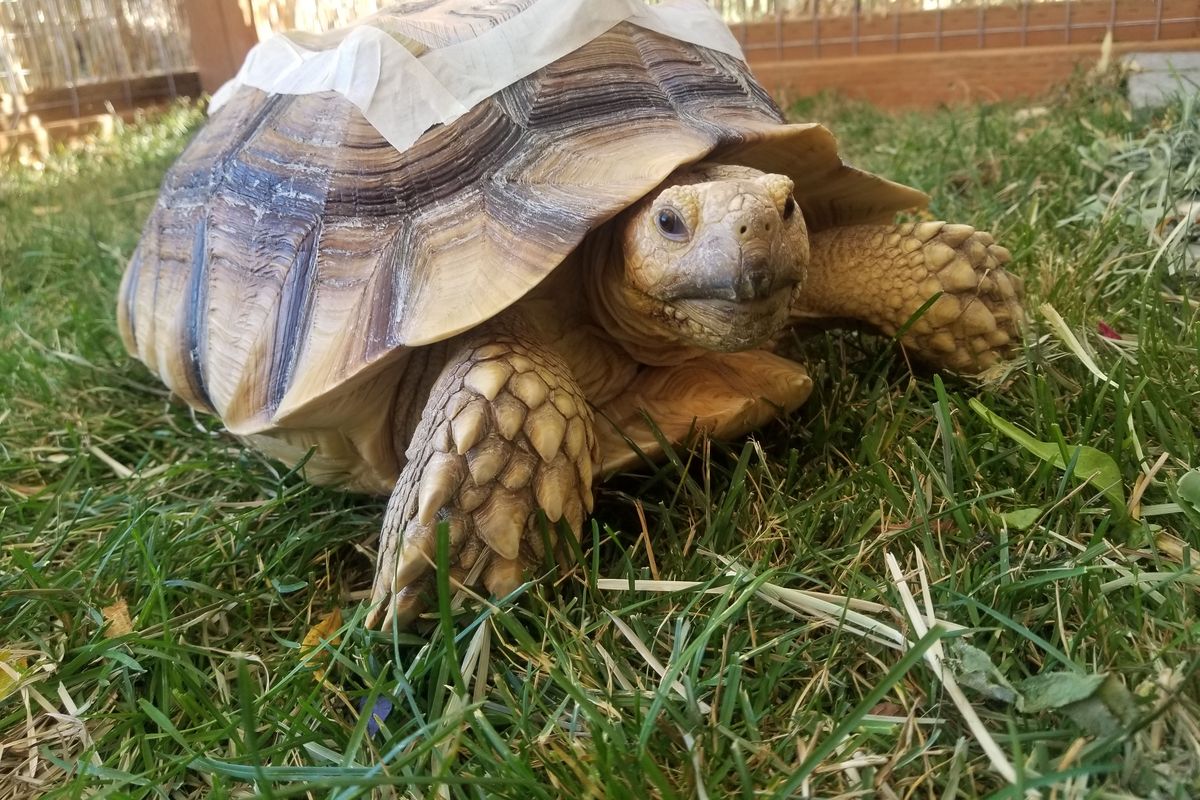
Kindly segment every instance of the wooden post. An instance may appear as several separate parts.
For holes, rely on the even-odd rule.
[[[184,0],[183,4],[191,31],[191,44],[193,59],[199,74],[202,90],[211,94],[236,74],[250,49],[258,42],[250,0]]]

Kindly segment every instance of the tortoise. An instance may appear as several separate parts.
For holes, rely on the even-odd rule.
[[[987,234],[963,224],[896,222],[898,212],[924,206],[926,194],[853,168],[840,159],[834,137],[819,124],[790,124],[740,59],[624,21],[568,54],[485,98],[452,122],[431,127],[408,149],[396,149],[340,93],[271,94],[246,86],[213,114],[170,170],[118,292],[119,327],[126,346],[192,408],[218,416],[228,431],[269,456],[302,466],[307,481],[387,495],[368,625],[408,625],[420,612],[434,576],[439,525],[446,525],[452,581],[506,596],[570,529],[579,533],[599,479],[661,453],[658,436],[676,443],[698,430],[717,437],[736,437],[802,405],[813,385],[803,366],[773,351],[780,332],[791,326],[863,325],[898,338],[905,351],[939,369],[976,374],[1009,355],[1020,340],[1022,282],[1006,270],[1011,255]],[[390,30],[416,55],[454,44],[509,19],[531,1],[481,4],[467,17],[429,2],[385,11]]]

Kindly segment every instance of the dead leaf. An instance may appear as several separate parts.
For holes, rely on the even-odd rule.
[[[24,499],[27,499],[45,490],[45,485],[26,485],[6,483],[0,483],[0,487]]]
[[[114,603],[103,608],[101,612],[106,623],[103,633],[106,638],[116,638],[133,632],[133,627],[126,600],[121,598]]]
[[[1017,693],[1009,682],[995,666],[987,653],[961,640],[955,640],[949,647],[952,668],[959,683],[988,698],[1007,704],[1013,703],[1017,698]]]
[[[301,649],[302,656],[307,654],[321,647],[323,640],[336,647],[340,642],[340,636],[334,635],[341,626],[342,620],[341,609],[336,607],[326,614],[314,625],[309,629],[302,640]],[[324,679],[329,658],[328,653],[322,653],[314,656],[310,660],[314,665],[313,676],[315,680],[320,681]]]
[[[1155,546],[1160,554],[1181,565],[1185,563],[1185,550],[1189,551],[1186,556],[1192,563],[1194,572],[1200,573],[1200,565],[1195,565],[1196,555],[1195,548],[1178,537],[1168,532],[1161,531],[1155,534]]]

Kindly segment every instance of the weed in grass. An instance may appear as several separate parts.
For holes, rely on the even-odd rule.
[[[1024,356],[982,386],[909,368],[886,339],[843,333],[787,343],[810,366],[816,385],[808,406],[744,442],[706,442],[604,487],[576,569],[526,586],[499,609],[442,598],[446,623],[394,638],[365,633],[357,597],[368,584],[382,502],[310,487],[181,408],[120,347],[113,316],[115,286],[166,168],[200,118],[184,107],[84,152],[61,153],[43,167],[0,170],[0,760],[0,797],[197,796],[704,797],[740,796],[1019,797],[1054,786],[1058,797],[1190,798],[1200,793],[1198,593],[1200,390],[1198,277],[1173,209],[1195,196],[1197,108],[1187,100],[1154,114],[1133,114],[1114,90],[1081,84],[1035,113],[1002,104],[892,117],[833,97],[808,101],[796,117],[827,121],[854,163],[933,192],[932,215],[986,227],[1011,248],[1030,293],[1031,330]]]

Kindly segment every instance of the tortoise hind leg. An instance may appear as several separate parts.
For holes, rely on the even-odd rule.
[[[991,236],[965,225],[932,222],[894,226],[874,225],[849,226],[821,231],[811,238],[811,259],[807,279],[793,302],[792,320],[807,321],[847,319],[864,322],[892,336],[930,299],[941,293],[900,339],[905,348],[927,362],[959,372],[980,372],[1010,354],[1020,337],[1019,329],[1023,319],[1021,280],[1004,269],[1011,257],[1007,250],[995,244]]]
[[[407,460],[388,505],[382,530],[369,627],[404,626],[423,610],[436,558],[438,524],[448,524],[452,580],[462,584],[475,571],[491,594],[501,597],[519,586],[525,569],[539,563],[545,552],[538,510],[552,523],[564,518],[577,534],[585,513],[592,508],[591,482],[598,451],[589,406],[565,362],[527,330],[513,314],[482,329],[455,351],[434,385],[406,455]]]
[[[623,392],[599,410],[596,426],[602,460],[602,471],[606,476],[638,463],[642,454],[654,458],[662,453],[654,428],[670,443],[682,442],[691,432],[702,432],[720,438],[737,437],[799,407],[809,396],[813,384],[802,365],[766,351],[749,351],[730,353],[708,353],[675,366],[645,367]],[[653,420],[654,429],[647,423],[646,416]]]

